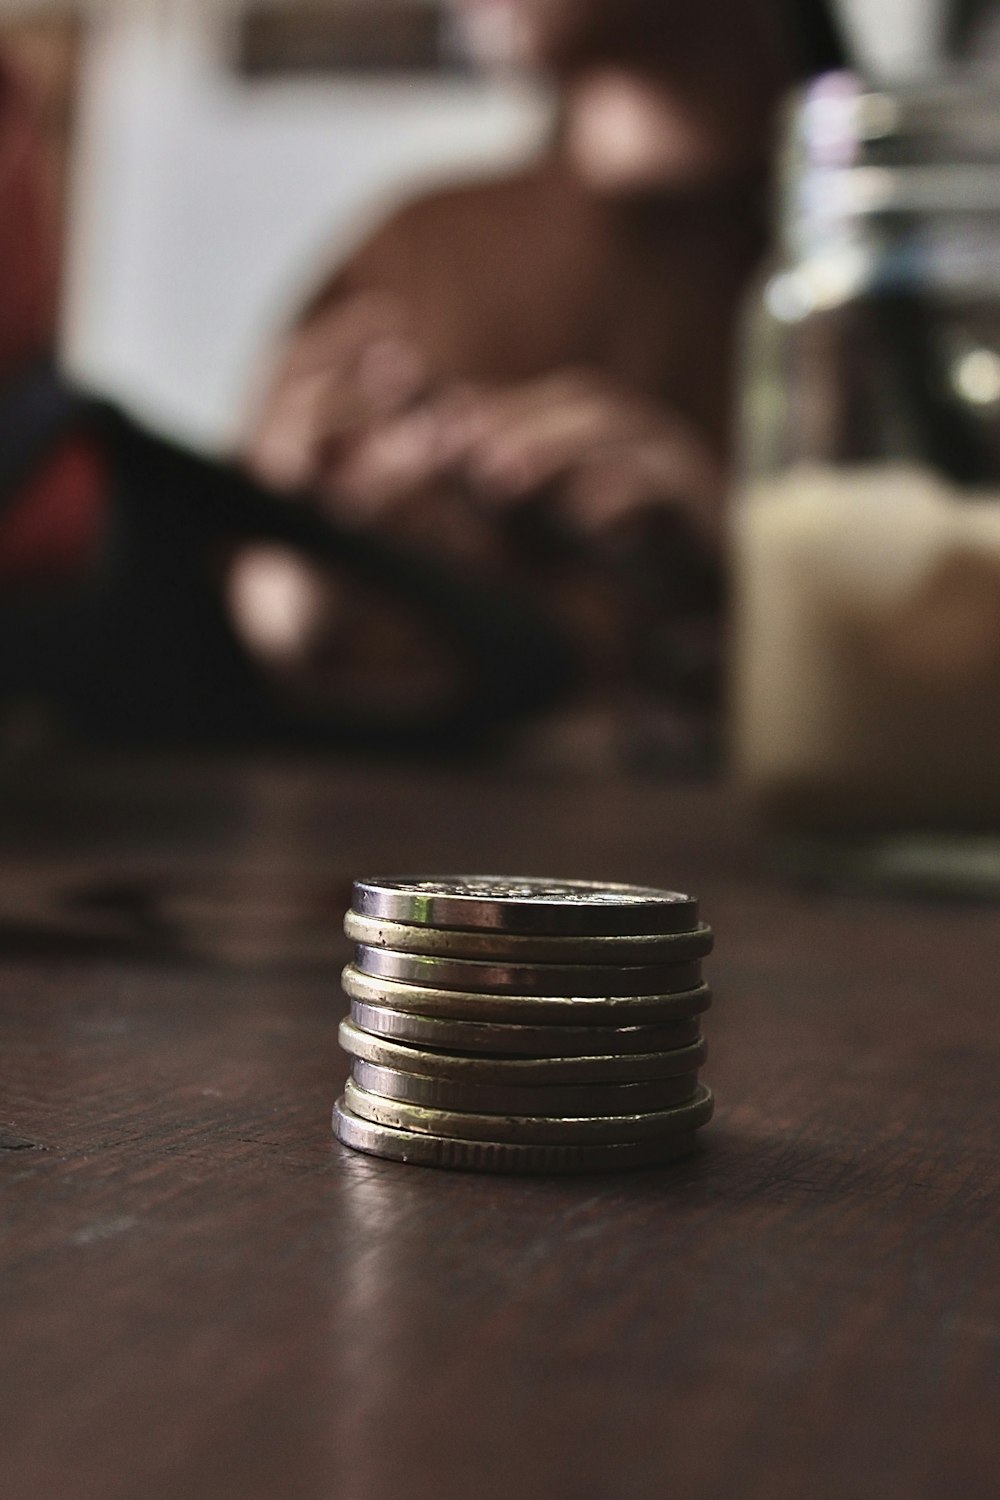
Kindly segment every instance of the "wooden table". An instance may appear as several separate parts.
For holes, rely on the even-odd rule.
[[[712,789],[293,765],[35,765],[4,784],[0,1006],[0,1495],[9,1500],[777,1500],[996,1497],[1000,1456],[997,1125],[1000,926],[993,910],[808,894],[766,874],[739,808]],[[336,1047],[338,914],[352,872],[459,867],[599,875],[695,887],[718,934],[708,1074],[720,1104],[702,1157],[664,1170],[584,1180],[495,1179],[398,1166],[349,1154],[330,1138],[329,1111],[346,1069]]]

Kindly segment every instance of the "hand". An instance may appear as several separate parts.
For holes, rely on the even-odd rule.
[[[587,534],[611,530],[650,510],[669,509],[687,519],[693,531],[714,548],[721,542],[722,467],[689,423],[666,407],[593,371],[565,370],[510,389],[466,395],[464,408],[452,418],[461,428],[466,474],[492,505],[510,508],[559,484],[565,520]]]
[[[326,466],[324,481],[330,502],[369,522],[390,511],[397,515],[448,489],[477,500],[485,519],[558,488],[564,521],[584,534],[611,531],[654,510],[669,510],[686,519],[694,533],[714,549],[721,539],[722,467],[689,423],[665,406],[596,372],[569,369],[513,386],[493,389],[459,381],[401,411],[375,419],[341,446],[337,461]]]
[[[440,524],[442,503],[450,509],[442,542],[447,545],[464,500],[456,481],[462,433],[457,421],[468,403],[459,388],[430,393],[427,363],[410,331],[402,305],[388,295],[367,293],[337,300],[292,335],[281,358],[245,453],[247,465],[257,478],[276,490],[308,492],[346,524],[375,525],[386,515],[397,532],[414,524],[423,532]],[[480,532],[493,523],[481,515],[476,521],[471,512],[465,519]]]
[[[408,329],[405,311],[396,299],[386,294],[366,293],[334,301],[291,335],[278,362],[245,452],[248,467],[260,481],[280,491],[307,490],[318,492],[330,487],[345,441],[406,408],[424,389],[427,379],[426,365]]]

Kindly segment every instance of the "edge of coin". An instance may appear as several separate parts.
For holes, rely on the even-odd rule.
[[[580,1118],[657,1112],[689,1102],[698,1089],[698,1075],[695,1071],[670,1077],[638,1082],[592,1084],[508,1085],[430,1078],[353,1058],[350,1073],[356,1083],[373,1095],[430,1109],[476,1113]]]
[[[602,1049],[627,1055],[693,1044],[700,1038],[700,1021],[696,1015],[648,1025],[613,1027],[503,1023],[418,1015],[368,1000],[351,1000],[351,1019],[361,1029],[402,1044],[461,1052],[509,1055],[545,1056],[598,1055]],[[650,1046],[648,1034],[672,1031],[675,1038],[659,1035]]]
[[[344,917],[344,933],[355,944],[427,957],[509,964],[525,963],[588,964],[637,966],[705,959],[713,951],[714,933],[704,922],[688,931],[668,934],[554,936],[477,932],[401,923],[356,912],[352,907]]]
[[[637,1142],[620,1145],[568,1147],[560,1145],[532,1146],[481,1141],[464,1141],[393,1129],[360,1119],[339,1098],[333,1110],[333,1130],[338,1140],[350,1149],[366,1154],[407,1164],[458,1170],[516,1175],[563,1175],[634,1169],[663,1165],[691,1154],[696,1147],[696,1131],[653,1142]]]
[[[594,1144],[613,1145],[655,1140],[703,1128],[713,1117],[714,1099],[710,1089],[700,1084],[691,1099],[667,1109],[639,1114],[570,1117],[527,1115],[504,1115],[428,1108],[381,1096],[348,1079],[343,1097],[347,1108],[361,1119],[391,1128],[450,1138],[534,1145],[559,1144],[571,1145]]]
[[[703,1037],[697,1042],[663,1052],[538,1058],[530,1057],[499,1058],[486,1055],[468,1056],[416,1047],[365,1031],[349,1019],[341,1021],[338,1031],[339,1044],[348,1055],[378,1065],[433,1078],[459,1082],[499,1084],[503,1086],[603,1085],[631,1082],[652,1082],[701,1069],[707,1058],[707,1043]]]
[[[352,904],[362,915],[410,924],[459,930],[546,936],[631,936],[651,932],[684,932],[699,924],[699,900],[689,894],[613,881],[567,880],[545,877],[447,874],[435,877],[405,876],[369,876],[353,881]],[[612,902],[564,901],[534,895],[472,894],[457,888],[474,883],[493,883],[501,887],[560,886],[624,896],[641,894],[658,900],[626,900],[617,906]]]
[[[537,996],[443,989],[370,975],[350,962],[341,973],[341,985],[348,998],[387,1004],[398,1010],[447,1018],[479,1018],[508,1024],[530,1016],[536,1023],[621,1026],[623,1017],[628,1015],[630,1024],[657,1019],[669,1020],[702,1014],[712,1006],[712,991],[705,982],[685,990],[642,996],[616,995],[592,996],[557,995]]]
[[[562,986],[579,994],[602,998],[612,985],[620,984],[626,992],[635,995],[664,993],[672,984],[681,990],[689,989],[703,977],[701,960],[680,960],[638,965],[590,964],[511,963],[420,954],[356,943],[354,965],[374,977],[420,985],[430,982],[435,988],[533,997],[545,994],[545,986]]]

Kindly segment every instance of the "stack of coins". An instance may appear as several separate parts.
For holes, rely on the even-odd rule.
[[[679,893],[617,884],[478,876],[357,880],[344,931],[356,945],[355,961],[342,974],[352,1014],[340,1027],[340,1043],[352,1058],[352,1076],[334,1110],[334,1128],[341,1141],[356,1150],[415,1164],[504,1172],[596,1171],[656,1164],[687,1154],[712,1113],[712,1093],[697,1080],[706,1053],[699,1020],[711,1001],[700,962],[712,950],[712,931],[699,920],[696,899]]]

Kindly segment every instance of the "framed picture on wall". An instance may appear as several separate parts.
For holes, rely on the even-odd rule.
[[[248,78],[311,74],[430,74],[468,71],[469,61],[462,32],[446,0],[324,0],[307,0],[301,4],[246,11],[236,24],[236,70]]]

